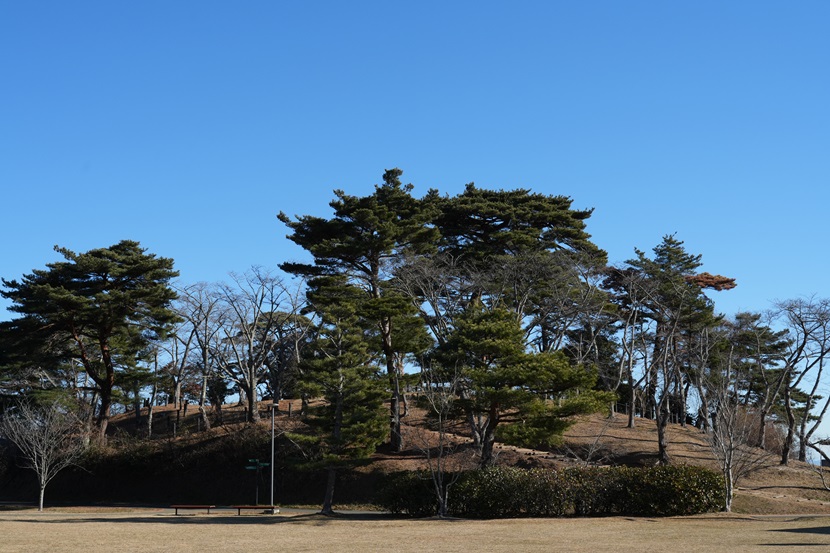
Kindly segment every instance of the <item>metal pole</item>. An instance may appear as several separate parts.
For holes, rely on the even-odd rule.
[[[276,404],[272,404],[271,409],[271,481],[270,498],[271,514],[274,514],[274,483],[275,449],[275,418]]]

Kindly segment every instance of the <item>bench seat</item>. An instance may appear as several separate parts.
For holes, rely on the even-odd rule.
[[[275,506],[269,505],[233,505],[229,507],[237,510],[239,515],[241,515],[242,510],[256,510],[269,511],[273,514],[279,513],[279,508]]]
[[[178,515],[178,510],[206,510],[207,514],[210,514],[210,510],[216,508],[215,505],[199,504],[180,504],[176,505],[169,506],[175,510],[175,514]]]

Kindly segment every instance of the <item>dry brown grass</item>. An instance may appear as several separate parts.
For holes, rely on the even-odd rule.
[[[295,553],[336,551],[344,553],[441,551],[449,553],[479,550],[490,552],[584,552],[655,551],[712,552],[789,551],[796,546],[806,546],[812,551],[826,550],[830,541],[830,517],[709,516],[665,519],[635,518],[496,520],[491,521],[431,520],[397,520],[361,515],[326,518],[318,515],[272,516],[236,516],[223,514],[178,516],[159,511],[111,512],[66,512],[48,510],[42,514],[32,511],[0,511],[0,552],[51,552],[74,553],[125,551],[176,553],[244,551],[248,553],[283,551]]]

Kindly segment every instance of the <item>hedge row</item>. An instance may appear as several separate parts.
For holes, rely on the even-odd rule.
[[[542,469],[526,470],[508,467],[499,467],[462,473],[450,491],[448,511],[451,516],[470,518],[547,517],[571,515],[586,516],[620,515],[643,516],[665,516],[688,515],[721,510],[724,503],[724,487],[721,475],[705,468],[686,466],[666,466],[650,468],[613,467],[609,468],[571,468],[559,471]],[[430,474],[422,471],[390,474],[378,498],[378,505],[389,512],[419,517],[435,515],[436,511],[435,495]]]

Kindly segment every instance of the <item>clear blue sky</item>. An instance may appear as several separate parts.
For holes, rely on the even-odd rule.
[[[55,243],[80,252],[134,238],[154,253],[175,259],[183,282],[225,280],[227,273],[300,257],[275,213],[326,215],[334,187],[358,195],[370,192],[385,168],[400,167],[419,196],[432,187],[454,195],[469,181],[486,188],[522,188],[573,197],[575,208],[595,207],[588,229],[613,262],[631,258],[635,247],[649,251],[666,234],[675,232],[691,252],[703,254],[704,270],[737,278],[738,289],[716,295],[719,311],[764,310],[771,300],[814,294],[827,297],[830,147],[830,2],[814,0],[787,3],[764,1],[424,2],[0,1],[0,277],[17,278],[56,259]]]

